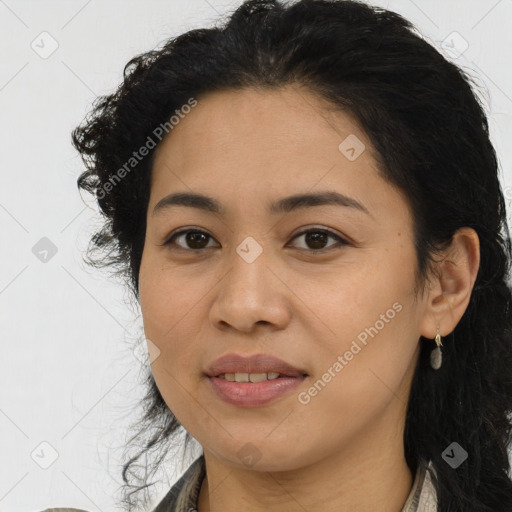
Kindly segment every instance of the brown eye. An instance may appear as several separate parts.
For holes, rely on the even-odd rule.
[[[203,231],[197,230],[183,230],[176,233],[169,238],[163,245],[178,245],[178,248],[186,250],[188,249],[193,250],[201,250],[207,248],[208,239],[212,238],[211,236]],[[175,240],[179,239],[183,237],[185,246],[175,243]]]
[[[330,238],[336,240],[338,244],[347,245],[347,242],[342,238],[336,234],[328,230],[324,229],[310,229],[301,233],[300,233],[293,238],[296,239],[303,236],[307,247],[298,247],[301,249],[310,249],[314,252],[319,252],[330,249],[334,243],[327,247],[325,246]]]
[[[173,234],[163,245],[175,246],[173,247],[179,250],[198,252],[205,249],[212,248],[208,244],[209,239],[213,240],[213,237],[204,231],[196,229],[184,229]],[[304,231],[295,236],[293,240],[303,236],[307,247],[299,247],[299,249],[309,250],[316,253],[327,251],[333,246],[340,245],[348,245],[348,242],[336,234],[326,229],[319,229],[317,228]],[[330,238],[337,243],[326,246]],[[175,242],[182,239],[180,243]]]

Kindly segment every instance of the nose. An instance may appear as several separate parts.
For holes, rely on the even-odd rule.
[[[284,329],[291,319],[291,292],[287,285],[284,269],[271,261],[270,254],[259,244],[252,239],[247,245],[241,244],[230,256],[229,269],[218,283],[217,292],[210,310],[210,321],[217,328],[221,330],[227,330],[231,329],[245,333],[249,333],[256,329],[259,324],[275,330]]]

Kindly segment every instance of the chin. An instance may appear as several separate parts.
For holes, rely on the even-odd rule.
[[[309,461],[307,456],[296,451],[298,443],[292,442],[284,443],[277,441],[273,442],[259,432],[252,437],[247,435],[242,439],[229,438],[224,446],[219,446],[217,441],[215,448],[210,451],[214,457],[221,459],[223,463],[240,469],[245,469],[257,471],[267,471],[274,472],[294,470],[314,461]]]

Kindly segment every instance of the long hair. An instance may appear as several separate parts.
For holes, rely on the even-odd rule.
[[[376,157],[383,176],[403,191],[413,211],[414,237],[419,273],[423,283],[432,269],[436,253],[450,242],[456,230],[465,226],[475,229],[480,239],[481,262],[468,307],[457,326],[443,342],[443,366],[436,372],[427,364],[433,341],[420,338],[421,351],[414,377],[406,416],[404,447],[407,464],[414,469],[421,457],[432,462],[440,512],[512,512],[512,485],[509,475],[510,412],[512,408],[512,331],[510,269],[512,254],[503,193],[500,185],[497,157],[490,141],[485,110],[472,89],[472,77],[446,59],[418,33],[410,22],[393,12],[351,0],[302,0],[285,4],[272,0],[248,0],[215,28],[192,30],[167,41],[160,48],[136,56],[125,66],[123,82],[113,94],[99,97],[87,118],[73,131],[72,139],[87,168],[78,179],[79,188],[95,195],[104,220],[103,228],[90,240],[89,263],[108,268],[123,276],[138,301],[138,278],[145,233],[153,150],[110,187],[114,176],[153,132],[193,97],[199,99],[210,91],[273,88],[293,83],[306,87],[338,108],[356,116],[377,151]],[[181,426],[165,403],[149,370],[144,410],[132,442],[139,446],[124,464],[125,502],[132,511],[140,490],[145,489],[169,447],[170,440]],[[442,453],[454,441],[467,451],[468,459],[455,470],[444,461]],[[141,477],[133,469],[151,453]]]

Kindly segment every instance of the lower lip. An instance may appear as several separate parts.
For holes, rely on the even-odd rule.
[[[258,407],[269,403],[284,395],[297,387],[304,381],[305,377],[281,377],[271,380],[254,383],[241,383],[230,381],[217,377],[208,377],[208,380],[216,393],[221,399],[230,404],[241,407]]]

